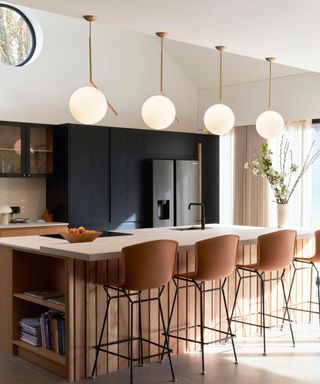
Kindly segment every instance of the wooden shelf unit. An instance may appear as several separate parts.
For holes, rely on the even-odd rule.
[[[12,295],[16,298],[37,304],[42,306],[48,308],[56,310],[60,312],[65,312],[65,305],[63,305],[52,303],[47,300],[40,299],[23,293],[16,293]]]
[[[21,348],[31,352],[36,355],[40,356],[62,366],[66,366],[66,357],[58,354],[53,351],[39,346],[37,347],[31,345],[21,340],[13,340],[13,344],[19,348]]]
[[[69,317],[69,312],[66,305],[60,305],[41,299],[27,295],[22,292],[41,290],[54,290],[60,292],[66,296],[68,294],[66,272],[67,264],[64,258],[53,257],[48,255],[28,253],[21,251],[13,250],[12,255],[12,271],[13,275],[12,284],[13,307],[12,328],[12,337],[13,353],[57,374],[66,378],[70,378],[68,369],[69,353],[68,349],[69,337],[68,331]],[[23,318],[40,316],[49,309],[51,309],[65,314],[65,357],[52,350],[44,348],[40,346],[35,347],[19,339],[20,335],[19,321]]]

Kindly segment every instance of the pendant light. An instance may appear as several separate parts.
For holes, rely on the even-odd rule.
[[[105,116],[108,106],[117,116],[117,113],[110,103],[106,99],[104,95],[97,87],[93,80],[92,69],[92,49],[91,26],[92,22],[96,21],[96,16],[90,15],[86,15],[82,17],[89,22],[89,79],[90,85],[77,89],[72,95],[69,102],[69,108],[72,115],[77,121],[83,124],[94,124],[100,121]]]
[[[151,97],[147,99],[144,103],[142,107],[142,117],[145,123],[151,128],[159,130],[164,129],[168,127],[172,124],[176,117],[176,112],[175,107],[172,101],[164,95],[163,86],[163,39],[167,36],[167,32],[157,32],[156,34],[161,40],[161,46],[160,69],[160,94]]]
[[[216,46],[215,48],[219,51],[220,55],[220,75],[219,98],[219,104],[215,104],[208,108],[204,115],[204,123],[207,130],[211,133],[216,135],[220,135],[228,133],[233,128],[235,121],[235,117],[233,112],[230,107],[222,103],[222,55],[225,48],[224,46]]]
[[[271,110],[271,104],[272,82],[272,62],[276,59],[272,57],[268,57],[265,59],[269,64],[269,91],[268,106],[268,110],[264,112],[259,115],[256,121],[256,128],[259,135],[266,139],[278,136],[284,133],[285,125],[283,118],[278,112]]]

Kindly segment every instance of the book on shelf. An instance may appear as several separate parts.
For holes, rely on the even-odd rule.
[[[63,296],[64,295],[60,292],[55,290],[37,290],[33,291],[25,291],[24,294],[26,295],[40,299],[46,300]]]
[[[61,312],[50,309],[39,317],[21,319],[19,323],[20,327],[20,339],[34,346],[41,346],[44,348],[52,350],[61,355],[65,355],[65,314]]]
[[[61,305],[65,305],[65,296],[63,295],[64,296],[60,296],[53,298],[48,299],[48,302],[55,304]]]
[[[40,320],[37,316],[33,318],[26,318],[22,319],[19,321],[20,333],[20,339],[25,342],[34,346],[40,346],[41,344],[41,331]]]

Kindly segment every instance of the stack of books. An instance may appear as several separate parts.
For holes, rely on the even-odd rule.
[[[42,337],[41,332],[40,319],[37,317],[33,318],[25,318],[21,319],[19,323],[20,327],[20,339],[25,342],[34,346],[40,346],[41,344]]]
[[[49,310],[42,314],[39,320],[40,321],[41,337],[41,343],[42,347],[53,350],[55,352],[61,355],[65,355],[65,314],[57,311]]]

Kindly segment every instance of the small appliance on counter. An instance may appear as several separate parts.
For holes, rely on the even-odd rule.
[[[9,215],[12,214],[12,210],[10,206],[4,205],[0,205],[0,225],[8,225],[9,223]]]
[[[11,224],[15,224],[28,223],[29,219],[30,218],[24,218],[14,217],[14,215],[16,215],[20,213],[20,207],[18,206],[11,206],[11,218],[10,222]]]

